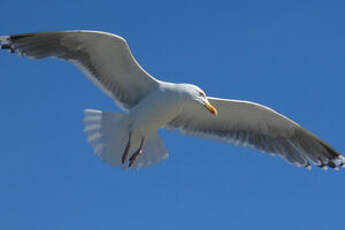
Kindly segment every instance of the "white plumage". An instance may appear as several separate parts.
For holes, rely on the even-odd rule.
[[[206,97],[205,92],[195,85],[185,84],[176,84],[157,80],[148,74],[134,59],[125,40],[117,35],[103,32],[91,31],[66,31],[58,32],[38,33],[0,36],[0,44],[2,49],[33,59],[39,59],[47,57],[55,57],[72,63],[103,91],[114,100],[116,104],[128,112],[122,114],[92,110],[85,110],[84,130],[88,137],[89,142],[98,156],[113,167],[130,168],[139,168],[153,164],[165,159],[168,155],[157,133],[158,128],[179,129],[182,134],[186,134],[224,141],[238,145],[251,147],[272,154],[277,154],[295,165],[310,168],[310,161],[325,170],[328,166],[335,169],[345,165],[345,158],[320,139],[289,119],[267,107],[251,102]]]

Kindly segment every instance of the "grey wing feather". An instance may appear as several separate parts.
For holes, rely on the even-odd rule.
[[[196,104],[184,109],[182,113],[171,122],[169,123],[168,128],[179,129],[181,133],[189,135],[227,142],[237,145],[254,148],[271,154],[280,156],[296,166],[310,168],[310,161],[320,167],[325,169],[329,167],[337,169],[337,166],[345,166],[345,158],[320,139],[291,120],[269,108],[255,103],[235,100],[229,100],[214,98],[208,98],[209,102],[218,110],[218,116],[214,116],[203,107]]]
[[[63,32],[55,32],[37,33],[0,36],[0,45],[2,49],[6,49],[13,53],[16,53],[23,56],[34,59],[40,59],[48,57],[55,57],[72,63],[78,68],[94,83],[109,96],[113,98],[118,105],[125,109],[129,109],[136,105],[144,96],[148,94],[158,85],[158,81],[149,75],[136,61],[132,55],[126,41],[122,38],[116,35],[108,33],[93,31],[65,31]]]

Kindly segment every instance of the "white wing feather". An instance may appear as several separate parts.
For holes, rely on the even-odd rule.
[[[200,105],[196,104],[184,109],[182,113],[167,126],[170,128],[176,128],[180,130],[182,134],[190,135],[228,142],[232,144],[251,147],[267,153],[278,155],[297,166],[303,166],[310,169],[309,160],[320,167],[325,168],[329,167],[336,168],[337,165],[344,166],[345,161],[344,157],[331,148],[330,146],[291,120],[269,108],[255,103],[244,101],[219,99],[217,98],[208,98],[209,102],[218,110],[218,116],[213,115]]]
[[[7,49],[11,52],[33,59],[39,59],[47,57],[55,57],[72,63],[83,72],[94,83],[109,96],[121,107],[125,109],[129,109],[136,105],[140,100],[158,85],[158,81],[149,75],[136,61],[132,55],[126,41],[122,38],[116,35],[109,33],[93,31],[65,31],[63,32],[57,32],[37,33],[0,36],[0,45],[2,49]]]

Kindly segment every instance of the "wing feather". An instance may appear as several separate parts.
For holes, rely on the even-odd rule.
[[[345,162],[345,158],[328,145],[313,134],[303,128],[298,124],[269,108],[255,103],[244,101],[219,99],[217,98],[208,98],[209,102],[217,108],[218,112],[218,116],[214,116],[206,110],[200,105],[196,104],[184,109],[182,113],[171,122],[169,123],[168,128],[179,129],[181,133],[189,135],[227,142],[236,145],[253,148],[274,155],[278,155],[296,166],[310,168],[310,161],[320,167],[325,168],[328,166],[332,168],[337,168],[337,165],[344,166]]]
[[[83,72],[89,80],[90,80],[109,96],[121,107],[125,109],[129,109],[136,105],[140,100],[158,86],[158,81],[148,74],[136,61],[132,55],[126,41],[122,38],[116,35],[104,32],[90,31],[66,31],[62,32],[53,32],[37,33],[0,36],[0,44],[2,49],[6,49],[13,53],[16,53],[23,56],[34,59],[40,59],[48,57],[55,57],[70,62]]]

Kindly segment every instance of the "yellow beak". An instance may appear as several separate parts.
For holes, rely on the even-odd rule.
[[[209,103],[208,102],[203,105],[214,115],[217,115],[218,112],[217,112],[216,108]]]

